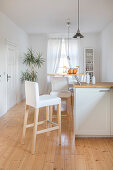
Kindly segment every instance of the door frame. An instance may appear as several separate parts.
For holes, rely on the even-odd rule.
[[[16,43],[11,42],[10,40],[6,40],[6,109],[8,112],[8,91],[7,87],[8,83],[7,85],[7,80],[8,66],[8,48],[9,46],[13,46],[15,49],[15,71],[14,69],[15,75],[15,89],[17,89],[17,83],[16,74],[18,63],[17,57],[17,53],[16,50],[17,52],[17,47]],[[17,90],[15,96],[16,94],[15,98],[16,96],[16,99],[15,103],[17,104]]]
[[[1,113],[0,111],[0,117],[4,115],[7,111],[6,102],[6,96],[7,98],[6,91],[6,40],[4,36],[0,36],[1,43],[2,49],[2,58],[0,59],[4,58],[3,59],[1,63],[3,64],[3,67],[1,67],[1,74],[0,72],[1,76],[0,80],[1,78],[0,82],[1,80],[1,85],[2,85],[1,89],[3,93],[1,95],[2,99],[2,103],[3,102],[1,106],[3,105],[2,109],[3,109]]]

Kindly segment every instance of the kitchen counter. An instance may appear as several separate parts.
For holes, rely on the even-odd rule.
[[[74,88],[113,88],[113,82],[98,82],[94,85],[92,84],[82,83],[82,85],[76,84],[74,84]]]
[[[108,137],[113,137],[113,82],[97,82],[95,85],[83,83],[82,84],[81,86],[77,84],[74,84],[74,124],[75,136],[84,136],[89,137],[87,136],[94,137]]]

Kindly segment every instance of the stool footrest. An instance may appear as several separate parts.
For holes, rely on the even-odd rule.
[[[26,128],[33,127],[34,127],[34,123],[30,124],[28,124],[27,123]],[[37,122],[37,125],[40,125],[46,122],[46,120],[44,121]]]
[[[41,134],[47,132],[48,132],[59,129],[59,126],[54,126],[56,127],[49,128],[42,130],[36,132],[36,134]]]
[[[49,120],[45,121],[47,120],[43,121],[37,122],[37,125],[40,125],[46,122],[48,122],[56,126],[58,126],[58,124]],[[28,124],[27,123],[26,128],[33,127],[34,127],[34,123],[30,124]]]
[[[58,124],[49,120],[48,121],[48,122],[56,126],[58,126]]]

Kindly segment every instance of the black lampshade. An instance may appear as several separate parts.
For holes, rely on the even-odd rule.
[[[80,32],[78,29],[77,33],[72,37],[75,38],[84,38],[84,37]]]

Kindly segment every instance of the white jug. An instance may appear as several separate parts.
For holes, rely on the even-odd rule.
[[[86,84],[87,76],[88,75],[84,75],[83,83],[84,81]]]
[[[96,84],[96,81],[95,76],[92,76],[92,84]]]
[[[88,85],[90,82],[90,76],[88,72],[87,74],[86,81]]]

